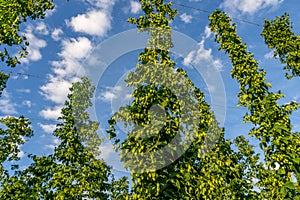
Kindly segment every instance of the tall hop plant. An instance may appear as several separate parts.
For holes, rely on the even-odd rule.
[[[230,197],[237,196],[245,196],[244,190],[251,190],[248,178],[242,179],[247,166],[239,163],[250,162],[246,159],[242,160],[242,155],[232,151],[230,141],[225,141],[223,129],[219,128],[216,119],[204,99],[204,95],[189,78],[187,73],[181,68],[175,68],[176,64],[171,58],[169,50],[173,47],[172,40],[172,28],[168,25],[178,12],[171,8],[172,3],[165,3],[161,0],[140,0],[144,15],[137,18],[129,18],[129,22],[137,25],[139,32],[147,32],[150,37],[144,51],[140,53],[135,70],[127,75],[126,82],[128,87],[132,87],[133,91],[130,105],[122,107],[113,116],[109,121],[110,127],[108,131],[110,138],[114,143],[116,150],[120,152],[120,156],[125,168],[130,170],[132,182],[132,194],[126,198],[135,199],[189,199]],[[244,139],[240,138],[238,142],[242,148],[251,148]],[[126,126],[128,131],[124,133],[118,129],[118,124]],[[239,187],[239,191],[232,189]],[[253,194],[248,192],[247,197]],[[225,165],[229,169],[224,169]]]

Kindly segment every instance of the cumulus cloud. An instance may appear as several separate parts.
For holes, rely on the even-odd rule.
[[[116,0],[85,0],[83,1],[89,3],[95,9],[89,10],[86,13],[80,14],[71,18],[71,19],[66,21],[67,25],[71,27],[75,32],[79,32],[95,36],[105,36],[107,32],[111,29],[111,19],[112,21],[111,12]]]
[[[7,115],[16,114],[17,114],[17,112],[15,106],[17,106],[13,103],[12,103],[10,94],[4,90],[0,99],[0,113]]]
[[[212,60],[211,49],[205,49],[204,46],[204,40],[203,40],[199,43],[199,47],[197,51],[191,51],[184,59],[183,64],[186,65],[190,64],[191,63],[193,64],[198,63],[203,60]]]
[[[67,95],[71,86],[71,82],[66,80],[60,79],[58,77],[50,76],[51,77],[46,85],[41,86],[40,88],[42,92],[41,93],[46,99],[58,104],[62,104],[65,102],[66,98]]]
[[[215,59],[212,54],[212,50],[211,48],[207,49],[205,49],[204,44],[205,44],[205,40],[209,38],[210,37],[212,33],[209,27],[207,26],[206,26],[203,34],[202,39],[198,44],[198,49],[190,52],[187,55],[184,59],[182,63],[184,64],[182,65],[188,66],[191,64],[195,65],[196,64],[202,63],[206,63],[206,65],[210,65],[219,71],[222,70],[223,66],[220,60],[219,59]]]
[[[58,55],[63,58],[66,59],[66,58],[71,59],[81,59],[87,56],[87,54],[91,51],[92,47],[91,41],[88,38],[84,37],[78,37],[77,39],[73,38],[70,38],[72,39],[62,41],[62,50]]]
[[[33,103],[29,100],[24,100],[22,103],[22,105],[27,106],[29,108],[31,108],[32,104]]]
[[[101,144],[100,148],[99,146],[99,151],[101,152],[100,157],[105,160],[107,161],[113,157],[111,156],[115,154],[115,151],[113,145],[109,142],[108,142],[106,143]]]
[[[42,124],[40,123],[39,125],[43,130],[44,131],[47,133],[54,133],[52,132],[56,129],[56,125],[54,124]]]
[[[192,17],[192,16],[185,13],[184,13],[180,15],[180,19],[184,22],[187,23],[191,23]]]
[[[48,107],[40,111],[41,116],[46,119],[56,119],[60,114],[60,110],[67,98],[72,82],[79,81],[79,78],[85,74],[85,70],[81,67],[81,63],[90,53],[93,47],[91,41],[85,37],[63,39],[61,42],[62,48],[58,55],[61,59],[51,62],[53,74],[47,74],[48,81],[40,87],[40,94],[44,96],[48,100],[55,104],[53,108]],[[111,13],[115,0],[84,0],[85,3],[91,4],[94,8],[85,13],[74,16],[69,20],[66,20],[66,24],[76,32],[79,32],[95,36],[105,36],[107,32],[111,27]],[[61,29],[57,28],[52,31],[51,36],[55,41],[61,40],[60,35],[64,33]],[[42,126],[45,128],[50,128],[48,127]]]
[[[275,7],[282,3],[285,0],[225,0],[221,5],[222,8],[233,14],[248,14],[252,15],[258,11],[265,8]]]
[[[135,1],[130,1],[130,9],[131,13],[136,14],[140,12],[141,10],[141,6],[139,2]]]
[[[104,101],[108,102],[112,101],[112,100],[117,98],[119,93],[122,91],[122,88],[118,86],[117,87],[109,88],[107,88],[107,91],[102,92],[99,96],[98,98]]]
[[[39,113],[43,118],[55,120],[60,114],[60,110],[64,103],[67,98],[67,95],[72,84],[72,82],[79,81],[79,77],[84,76],[84,69],[82,68],[80,63],[82,59],[88,56],[92,48],[90,40],[84,37],[80,37],[76,38],[66,39],[62,41],[62,48],[58,55],[62,60],[54,61],[51,63],[53,67],[53,74],[48,74],[48,80],[45,84],[40,87],[40,93],[48,100],[56,104],[55,108],[46,108]]]
[[[84,37],[80,37],[76,39],[72,38],[67,40],[62,40],[62,49],[60,53],[57,54],[61,57],[61,60],[52,62],[53,70],[54,74],[48,76],[48,82],[44,85],[40,87],[41,93],[46,99],[58,104],[62,105],[65,101],[68,93],[71,86],[72,82],[79,80],[78,75],[83,75],[84,73],[83,69],[80,64],[80,60],[86,57],[90,52],[92,48],[92,44],[91,44],[90,40]]]
[[[27,63],[30,61],[37,61],[41,59],[42,57],[40,50],[42,48],[46,47],[47,45],[46,41],[38,38],[33,34],[33,30],[34,31],[32,26],[27,26],[25,34],[27,39],[30,44],[27,49],[29,53],[26,58],[24,58],[23,57],[22,62]]]
[[[63,33],[62,29],[58,28],[56,28],[52,31],[51,36],[54,41],[59,41],[61,39],[60,36],[60,35],[64,34]]]
[[[20,151],[17,156],[20,158],[23,158],[25,155],[24,151],[20,150]]]
[[[183,65],[188,66],[191,64],[195,65],[196,64],[205,63],[205,65],[210,65],[219,71],[222,71],[223,67],[223,66],[220,60],[213,58],[212,53],[212,49],[205,49],[204,45],[205,41],[205,38],[203,38],[199,44],[199,48],[196,50],[191,51],[184,59],[183,61]]]
[[[205,39],[209,38],[210,37],[212,33],[210,28],[207,26],[205,28],[204,35]]]
[[[46,18],[52,16],[56,11],[57,5],[51,10],[46,10]]]
[[[49,107],[45,109],[40,111],[39,114],[41,116],[45,119],[50,120],[57,120],[57,119],[61,114],[61,112],[62,106],[56,106],[53,108],[49,108]]]
[[[42,35],[48,35],[49,33],[49,31],[45,23],[43,22],[39,22],[35,28],[35,32]]]
[[[113,169],[120,171],[129,173],[128,172],[125,168],[124,170],[123,164],[120,160],[120,158],[118,154],[114,149],[113,145],[109,142],[104,142],[104,144],[103,142],[99,148],[100,152],[101,152],[99,157],[105,160],[105,162],[109,165],[113,167],[112,169],[115,170]]]
[[[117,86],[113,87],[107,87],[105,91],[101,92],[98,96],[98,100],[99,99],[105,102],[110,102],[117,99],[120,99],[120,101],[128,101],[130,99],[131,95],[131,93],[129,93],[127,88],[124,88],[120,86]]]
[[[45,145],[45,149],[49,149],[54,150],[56,146],[57,147],[58,146],[60,142],[59,139],[55,138],[52,140],[52,144],[49,144]]]
[[[267,59],[272,59],[274,56],[274,51],[272,51],[264,55],[264,58]]]
[[[183,65],[187,66],[192,63],[193,60],[195,56],[195,51],[190,51],[192,52],[188,52],[190,53],[185,57],[183,61]]]
[[[74,31],[96,36],[105,36],[107,32],[107,31],[111,29],[111,18],[109,14],[105,11],[101,10],[91,10],[84,14],[80,14],[74,17],[72,17],[70,21],[66,21],[67,25],[71,27]]]
[[[76,74],[80,74],[83,75],[84,73],[80,63],[81,59],[83,59],[88,56],[92,49],[92,45],[91,41],[87,38],[83,37],[78,37],[80,38],[76,38],[66,39],[62,41],[62,49],[60,53],[57,54],[61,57],[61,60],[52,62],[53,70],[55,74],[55,76],[50,76],[50,80],[56,78],[57,80],[55,82],[59,81],[60,79],[64,79],[68,77],[73,77],[78,75]]]

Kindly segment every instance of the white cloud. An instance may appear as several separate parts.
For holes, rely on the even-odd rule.
[[[220,60],[216,59],[213,58],[212,53],[212,49],[205,49],[204,45],[205,39],[204,37],[201,42],[199,44],[199,48],[196,50],[192,51],[185,57],[183,61],[183,65],[188,66],[191,64],[196,65],[196,64],[205,63],[205,65],[210,65],[219,71],[222,71],[223,67],[223,66]]]
[[[210,28],[207,26],[206,25],[204,33],[205,37],[205,39],[209,38],[210,37],[212,33]]]
[[[21,79],[26,80],[30,77],[27,75],[21,74],[18,74],[10,76],[10,78],[15,80],[18,79],[23,78]],[[28,63],[28,60],[27,61]]]
[[[108,160],[112,158],[111,156],[115,153],[115,151],[112,144],[109,142],[105,143],[104,143],[100,145],[99,149],[101,153],[100,154],[100,158],[101,158],[107,161]]]
[[[46,99],[58,104],[62,104],[65,102],[68,92],[69,94],[69,89],[71,86],[71,82],[66,80],[60,79],[57,77],[51,76],[50,80],[44,85],[40,87],[41,91],[41,93]]]
[[[112,166],[113,171],[114,169],[120,171],[129,173],[128,172],[125,168],[124,170],[123,164],[120,160],[120,158],[118,154],[114,149],[113,145],[109,142],[104,142],[106,143],[102,143],[99,148],[100,152],[101,152],[99,157],[105,160],[105,161],[108,165]]]
[[[27,39],[30,44],[27,48],[27,49],[29,53],[26,58],[24,58],[23,57],[22,62],[27,63],[31,60],[32,61],[37,61],[41,59],[42,57],[40,50],[42,48],[46,47],[47,45],[46,41],[38,38],[33,34],[33,27],[31,26],[27,26],[25,34]]]
[[[110,102],[117,99],[120,99],[120,101],[128,101],[129,98],[130,100],[131,94],[132,93],[128,93],[128,89],[124,88],[123,88],[120,86],[116,86],[114,87],[107,87],[105,91],[99,94],[98,99],[99,99],[105,102]]]
[[[130,9],[131,13],[136,14],[140,12],[141,10],[141,6],[139,2],[135,1],[130,1]]]
[[[221,64],[221,60],[217,59],[216,58],[213,62],[213,65],[215,68],[216,69],[219,71],[222,71],[224,67],[222,63]]]
[[[40,87],[42,96],[56,104],[53,108],[48,107],[40,111],[40,115],[46,119],[55,119],[60,115],[60,111],[66,98],[72,83],[81,80],[78,78],[85,74],[85,70],[81,65],[81,63],[90,53],[93,47],[91,41],[85,37],[79,37],[75,39],[73,38],[61,40],[62,49],[58,56],[62,59],[51,62],[53,72],[50,76],[48,73],[48,81],[44,85]],[[112,21],[111,12],[116,0],[83,0],[83,2],[91,4],[93,8],[89,10],[85,13],[74,16],[69,20],[66,20],[66,24],[71,27],[74,31],[96,36],[105,36],[111,28],[111,19]],[[52,31],[51,36],[55,41],[60,41],[60,36],[64,32],[60,29],[57,28]]]
[[[33,35],[28,35],[27,33],[26,37],[28,38],[30,44],[28,49],[29,55],[28,53],[27,59],[31,60],[32,61],[37,61],[43,58],[41,54],[40,49],[46,47],[47,44],[45,40],[42,40],[37,38]]]
[[[52,62],[53,70],[54,74],[50,75],[48,73],[48,79],[47,83],[40,87],[41,93],[46,99],[56,104],[55,108],[47,108],[39,112],[43,118],[48,119],[56,120],[60,115],[60,111],[63,105],[67,98],[67,94],[70,93],[69,89],[73,83],[71,82],[79,81],[79,76],[84,75],[84,69],[81,67],[80,60],[88,56],[92,48],[90,40],[84,37],[80,37],[76,39],[72,38],[70,39],[66,39],[62,41],[62,50],[58,54],[61,60]]]
[[[203,60],[210,61],[208,60],[213,60],[212,56],[211,52],[212,54],[212,49],[205,49],[204,46],[204,40],[202,40],[199,44],[199,48],[196,53],[196,55],[194,61],[196,63],[198,63]]]
[[[180,14],[180,18],[183,22],[187,23],[191,23],[191,21],[193,17],[192,16],[185,13],[184,12],[181,16]]]
[[[192,63],[193,59],[195,55],[195,51],[191,51],[184,59],[183,61],[183,65],[187,66]]]
[[[31,90],[29,89],[18,89],[15,91],[19,92],[24,93],[31,93]]]
[[[20,158],[22,158],[26,155],[25,154],[21,149],[17,156]]]
[[[280,168],[280,164],[276,162],[275,161],[275,166],[274,170],[278,170]]]
[[[91,51],[92,47],[91,41],[88,38],[84,37],[78,37],[77,39],[71,38],[72,39],[62,41],[62,50],[58,55],[63,58],[77,59],[81,59],[87,56],[87,54]]]
[[[274,51],[272,51],[264,55],[264,58],[267,59],[272,59],[274,56]]]
[[[57,61],[52,61],[53,71],[56,75],[54,78],[58,79],[54,82],[58,82],[63,81],[61,82],[65,81],[60,79],[63,79],[60,77],[66,77],[64,78],[76,76],[74,75],[79,74],[83,75],[84,73],[80,63],[76,60],[68,59],[63,59],[65,60]]]
[[[57,120],[57,119],[61,114],[61,112],[62,106],[56,106],[53,108],[49,108],[49,107],[45,109],[40,111],[39,114],[41,116],[45,119],[52,120]]]
[[[45,15],[46,18],[52,16],[56,11],[57,5],[55,5],[55,7],[51,10],[46,10],[46,17]]]
[[[58,41],[62,38],[60,38],[61,33],[62,35],[63,33],[62,29],[58,28],[56,28],[52,31],[51,36],[54,41]]]
[[[24,151],[22,151],[21,147],[23,146],[21,145],[17,145],[19,150],[20,150],[17,155],[19,158],[23,158],[25,155]],[[26,141],[24,137],[22,137],[23,142],[25,142]]]
[[[56,145],[51,144],[47,144],[46,146],[45,144],[45,149],[49,149],[54,150],[56,146]]]
[[[29,108],[31,108],[32,104],[33,103],[29,100],[24,100],[22,103],[22,105],[27,106]]]
[[[72,17],[70,21],[67,20],[66,23],[69,26],[76,32],[86,33],[86,34],[98,36],[105,36],[107,32],[107,31],[111,29],[111,18],[109,14],[105,11],[99,10],[91,10],[84,14],[80,14],[75,17]]]
[[[17,114],[17,112],[15,106],[16,106],[15,104],[11,102],[11,97],[9,93],[8,94],[5,90],[2,92],[2,96],[0,98],[0,113],[7,115],[16,114]]]
[[[48,81],[40,87],[41,93],[45,98],[56,105],[52,108],[48,107],[40,111],[40,115],[46,119],[56,119],[60,114],[60,110],[67,98],[72,82],[79,81],[79,77],[84,76],[85,71],[81,65],[82,60],[88,57],[93,47],[91,41],[85,37],[65,39],[61,41],[62,48],[58,56],[62,59],[51,62],[53,74],[48,74]],[[92,5],[95,9],[89,10],[84,14],[80,14],[71,18],[70,20],[66,20],[66,24],[71,27],[74,31],[97,36],[106,36],[107,31],[111,29],[111,14],[112,8],[115,3],[115,0],[84,0],[82,1]],[[64,33],[61,29],[57,28],[52,31],[51,36],[55,41],[60,41],[60,35]],[[44,127],[45,129],[50,127]]]
[[[108,11],[110,11],[115,3],[116,0],[84,0],[87,2],[93,6],[94,6],[101,9]]]
[[[61,57],[61,61],[52,61],[53,70],[54,74],[52,75],[48,75],[49,81],[44,85],[40,87],[41,93],[46,99],[51,101],[57,104],[62,105],[67,98],[67,94],[69,93],[69,89],[74,81],[79,81],[78,75],[83,75],[84,71],[80,63],[80,59],[87,57],[90,52],[92,48],[92,44],[86,37],[80,37],[76,39],[72,38],[68,40],[62,40],[62,51],[57,54]]]
[[[45,148],[48,149],[54,150],[56,146],[57,147],[58,146],[60,142],[59,139],[55,138],[52,140],[52,144],[45,145]]]
[[[56,125],[52,124],[39,124],[39,125],[43,130],[44,131],[47,133],[54,133],[52,132],[56,129]]]
[[[110,91],[107,91],[103,93],[101,97],[102,100],[106,101],[110,101],[117,98],[117,95],[114,93]]]
[[[252,15],[258,11],[265,8],[270,7],[275,7],[282,3],[285,0],[225,0],[224,3],[221,4],[221,7],[225,9],[227,11],[233,14],[248,14]]]
[[[36,33],[43,35],[48,35],[49,33],[48,29],[45,23],[43,22],[39,22],[36,27],[35,30]]]
[[[54,138],[52,142],[57,145],[61,142],[60,141],[58,138]]]
[[[63,40],[62,43],[62,49],[60,53],[57,54],[61,57],[60,61],[52,61],[53,71],[57,77],[62,78],[73,77],[77,75],[78,74],[83,75],[84,73],[83,69],[81,67],[80,60],[86,58],[89,54],[93,48],[91,43],[90,40],[84,37],[80,37],[76,39],[72,38],[67,40]]]
[[[72,17],[70,21],[66,21],[67,25],[71,26],[74,31],[77,32],[85,33],[90,35],[101,36],[105,36],[107,32],[107,31],[111,29],[111,19],[112,21],[111,12],[116,0],[83,0],[91,5],[95,8],[93,10],[89,10],[85,13],[84,14],[80,14],[74,17]]]
[[[201,61],[199,60],[212,60],[212,53],[211,55],[212,49],[205,49],[204,46],[204,41],[202,40],[199,44],[199,49],[197,51],[197,55],[195,61],[197,63]]]

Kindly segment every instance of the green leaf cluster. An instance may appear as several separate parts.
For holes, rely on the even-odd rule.
[[[134,89],[130,105],[123,107],[109,120],[110,128],[107,132],[115,144],[116,149],[120,152],[121,159],[124,163],[124,167],[131,171],[132,191],[125,199],[225,199],[229,198],[238,199],[254,198],[256,194],[249,166],[251,162],[257,162],[259,158],[254,152],[251,146],[242,138],[235,143],[248,154],[232,151],[232,142],[224,139],[224,130],[220,128],[209,105],[205,102],[203,93],[196,87],[182,68],[175,69],[176,64],[171,58],[169,54],[172,43],[170,21],[175,17],[176,11],[169,8],[170,4],[162,1],[140,0],[145,15],[138,18],[130,18],[129,21],[137,26],[140,31],[147,31],[150,36],[147,47],[140,54],[135,71],[129,73],[126,79],[126,84]],[[116,125],[121,121],[129,130],[122,135]]]
[[[14,175],[9,176],[7,171],[2,170],[2,174],[0,194],[0,199],[80,199],[84,198],[105,199],[116,199],[126,194],[128,182],[124,177],[119,180],[115,180],[108,165],[102,159],[95,157],[99,154],[94,154],[101,141],[97,133],[99,124],[90,120],[86,110],[91,104],[91,97],[94,91],[94,87],[90,83],[89,79],[82,77],[82,81],[74,83],[70,89],[71,93],[67,96],[69,100],[65,102],[65,106],[62,110],[62,115],[59,119],[62,121],[57,127],[53,134],[61,143],[54,149],[54,153],[47,156],[43,156],[29,155],[33,162],[29,167],[21,171],[18,170]],[[29,137],[33,135],[29,125],[28,119],[21,118],[18,120],[14,118],[6,118],[0,121],[8,127],[5,131],[1,130],[0,132],[3,136],[1,139],[1,161],[8,160],[18,160],[17,155],[19,151],[19,145],[24,143],[23,137]],[[115,189],[122,191],[122,194],[118,194]]]
[[[53,0],[30,0],[26,1],[4,0],[0,0],[0,43],[3,47],[3,50],[0,51],[0,55],[1,61],[6,63],[8,67],[9,66],[14,67],[20,63],[19,58],[25,57],[28,53],[27,51],[27,47],[29,44],[25,36],[20,34],[20,27],[21,23],[25,22],[29,19],[33,19],[44,18],[47,10],[51,10],[54,8],[54,4]],[[20,48],[19,53],[18,51],[19,56],[12,56],[7,47],[11,47],[12,46],[19,46]]]
[[[150,37],[144,50],[140,53],[135,70],[128,74],[126,80],[127,86],[133,88],[132,98],[130,104],[119,109],[109,121],[110,128],[107,132],[120,156],[125,168],[129,169],[131,174],[131,188],[126,176],[116,180],[109,167],[99,156],[99,146],[103,140],[97,134],[99,123],[91,120],[87,110],[92,104],[91,100],[95,89],[87,78],[73,84],[53,135],[59,140],[59,145],[54,149],[54,153],[46,156],[28,155],[32,160],[32,165],[21,171],[16,163],[19,159],[20,147],[33,135],[29,119],[22,117],[8,117],[0,119],[0,199],[153,199],[300,199],[300,133],[292,131],[290,115],[299,108],[299,103],[293,101],[283,105],[277,102],[285,96],[279,91],[275,93],[270,91],[272,85],[265,79],[266,71],[260,68],[258,63],[237,34],[236,26],[224,12],[216,10],[209,16],[210,28],[215,34],[215,39],[220,49],[227,53],[232,63],[231,75],[238,81],[240,88],[238,104],[248,109],[243,122],[253,123],[253,127],[248,135],[256,138],[264,155],[257,154],[245,136],[239,136],[232,140],[225,140],[225,130],[220,127],[209,105],[204,98],[204,94],[190,79],[187,73],[172,60],[169,50],[173,47],[171,22],[178,12],[171,8],[172,2],[166,3],[162,0],[140,0],[144,15],[127,20],[136,25],[139,31],[147,32]],[[19,53],[20,58],[26,56],[26,38],[19,35],[19,25],[29,19],[44,18],[46,10],[53,9],[53,2],[48,0],[12,1],[0,1],[0,45],[4,45],[0,57],[7,65],[13,67],[19,62],[17,57],[12,56],[5,47],[15,46],[23,48]],[[274,49],[274,57],[279,56],[281,62],[285,64],[284,69],[293,72],[286,77],[299,76],[299,36],[292,32],[289,16],[286,14],[271,21],[266,20],[261,34],[269,48]],[[0,72],[0,97],[9,76]],[[119,123],[124,125],[125,134],[118,127]],[[7,163],[11,169],[6,169]]]
[[[264,38],[265,42],[270,49],[274,49],[274,58],[279,57],[281,63],[285,64],[284,70],[291,71],[291,74],[286,73],[286,78],[290,79],[295,76],[300,76],[300,54],[299,50],[300,46],[300,36],[296,34],[292,31],[292,25],[289,18],[289,16],[286,12],[283,16],[278,17],[274,20],[265,20],[264,27],[262,34],[263,38]]]
[[[261,149],[264,151],[264,167],[255,167],[258,181],[257,185],[261,191],[259,197],[263,199],[292,199],[299,198],[299,166],[297,162],[299,158],[300,152],[299,141],[300,143],[299,133],[292,132],[292,127],[289,117],[291,113],[299,108],[299,103],[291,102],[284,105],[279,105],[278,100],[284,96],[281,92],[275,93],[269,91],[271,84],[266,81],[265,74],[265,70],[259,69],[258,62],[254,59],[252,54],[247,50],[241,39],[236,32],[236,26],[231,24],[231,19],[223,12],[217,10],[209,16],[211,30],[216,33],[215,40],[220,44],[219,48],[227,53],[232,63],[233,67],[231,73],[232,77],[237,79],[240,85],[239,104],[247,107],[249,111],[244,117],[244,121],[253,123],[256,126],[250,131],[249,135],[254,136],[259,140]],[[262,35],[265,36],[266,42],[271,48],[276,46],[275,54],[281,54],[284,48],[287,54],[290,49],[285,48],[284,45],[288,40],[282,40],[283,35],[287,37],[291,36],[289,26],[285,18],[276,19],[273,25],[266,21],[265,28]],[[275,37],[273,28],[277,26],[283,27],[278,29]],[[294,65],[293,60],[291,64],[288,58],[287,63]],[[292,180],[292,177],[297,178],[296,182]],[[277,170],[275,165],[279,165]],[[282,38],[277,40],[274,38]],[[284,47],[282,49],[276,47]],[[285,22],[284,26],[282,21]]]
[[[30,124],[29,119],[25,118],[22,116],[18,118],[12,117],[8,117],[2,118],[0,119],[0,123],[6,127],[4,129],[0,127],[0,164],[1,162],[0,169],[0,178],[1,176],[0,185],[1,183],[3,178],[7,178],[9,175],[8,171],[4,168],[3,164],[5,161],[16,161],[20,159],[18,155],[20,152],[19,146],[23,145],[25,142],[25,138],[29,138],[33,136],[33,133],[30,127]],[[11,163],[11,169],[14,170],[18,168],[18,166]]]
[[[54,9],[54,4],[53,0],[15,0],[0,0],[0,47],[1,45],[0,54],[0,60],[5,63],[9,67],[14,67],[18,64],[20,64],[20,58],[25,58],[28,54],[27,48],[29,44],[25,35],[22,35],[20,28],[21,24],[25,22],[29,19],[35,20],[36,19],[42,19],[46,16],[46,11]],[[0,95],[1,95],[6,86],[6,83],[10,75],[0,72]],[[13,55],[16,53],[12,52],[16,49],[19,51],[17,56]],[[16,47],[15,49],[11,47]]]

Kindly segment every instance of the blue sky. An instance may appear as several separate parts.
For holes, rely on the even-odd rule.
[[[14,69],[4,68],[3,71],[12,73],[7,87],[0,100],[0,116],[16,116],[23,115],[31,119],[32,125],[35,135],[29,142],[22,146],[20,156],[25,158],[27,153],[32,153],[40,155],[51,153],[59,141],[51,135],[72,82],[78,80],[79,76],[86,75],[91,78],[96,87],[94,102],[94,106],[91,110],[92,118],[100,121],[100,126],[99,134],[106,138],[107,120],[119,106],[128,103],[131,90],[124,86],[124,79],[127,73],[135,67],[138,54],[145,45],[145,36],[139,36],[136,32],[135,26],[127,22],[127,17],[135,17],[142,14],[138,2],[133,0],[72,0],[68,3],[62,0],[58,0],[54,11],[48,12],[45,20],[29,21],[22,26],[21,30],[27,37],[30,43],[29,56],[23,60],[21,65]],[[183,67],[197,86],[205,92],[207,102],[212,103],[212,108],[217,114],[217,119],[225,126],[226,138],[232,138],[241,134],[246,135],[251,125],[241,123],[245,110],[236,106],[238,89],[237,82],[230,77],[231,63],[224,53],[218,51],[218,45],[214,42],[214,38],[207,26],[209,13],[217,8],[221,9],[228,13],[237,25],[238,34],[248,46],[249,51],[253,52],[261,67],[267,70],[267,80],[273,84],[273,91],[281,90],[286,96],[281,103],[293,100],[300,101],[299,78],[287,81],[284,77],[283,67],[277,59],[273,59],[272,51],[265,46],[261,35],[264,18],[272,19],[285,13],[289,13],[296,33],[300,33],[300,13],[296,1],[278,0],[227,0],[219,1],[197,0],[175,0],[173,6],[179,13],[171,24],[174,31],[175,48],[171,51],[174,59],[177,63],[177,67]],[[125,173],[109,141],[105,139],[101,147],[102,157],[120,173]],[[291,119],[294,125],[294,129],[299,131],[300,112],[295,112]],[[26,158],[21,163],[24,167],[27,163]],[[254,139],[250,139],[253,144],[258,146]]]

